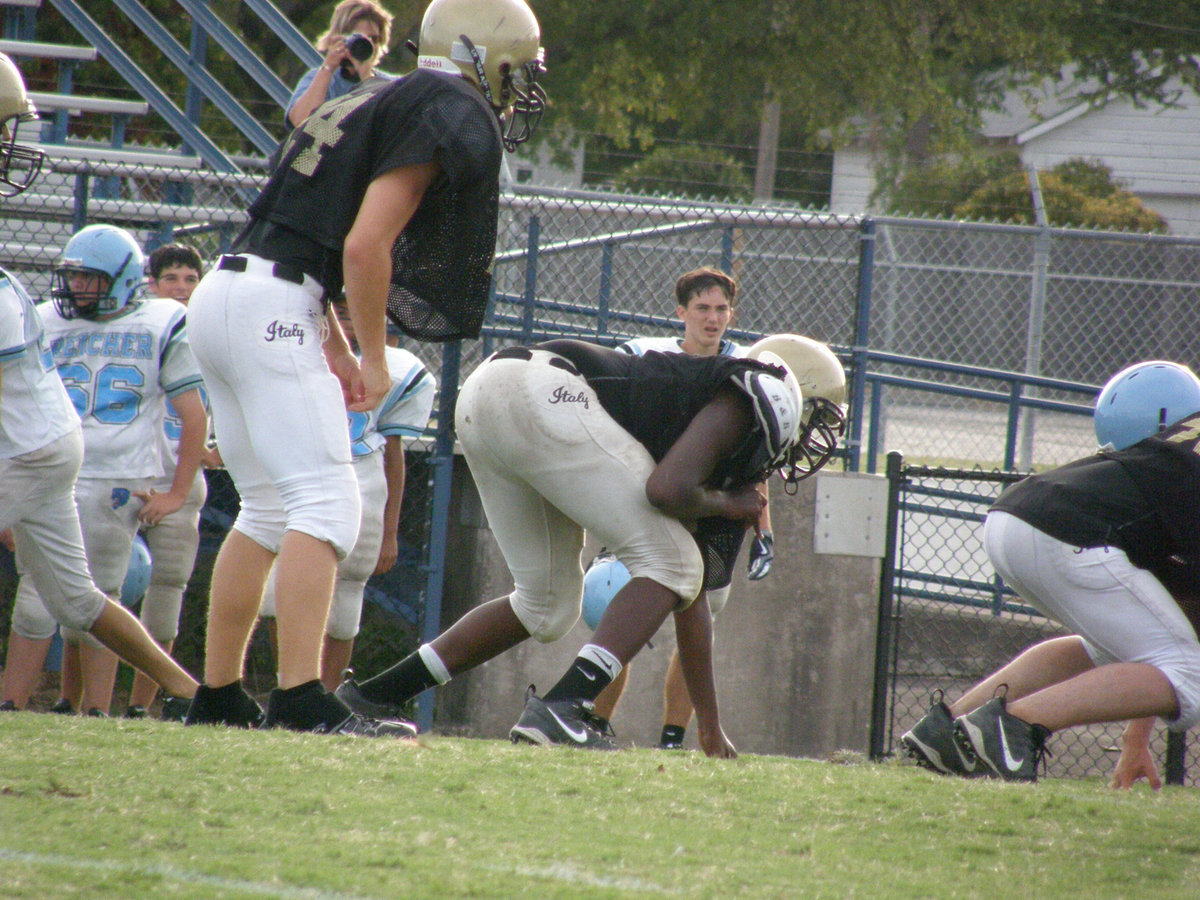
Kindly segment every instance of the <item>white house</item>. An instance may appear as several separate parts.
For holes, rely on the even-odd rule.
[[[1048,91],[1040,97],[1032,110],[1022,97],[1011,95],[1004,111],[985,114],[981,138],[992,145],[1016,147],[1023,161],[1044,170],[1073,157],[1097,161],[1109,167],[1115,180],[1167,220],[1171,234],[1200,237],[1200,96],[1176,81],[1170,88],[1181,92],[1176,105],[1165,107],[1156,104],[1139,107],[1125,96],[1090,104]],[[873,186],[872,152],[863,142],[835,151],[830,210],[836,213],[858,213],[871,210],[868,202]]]

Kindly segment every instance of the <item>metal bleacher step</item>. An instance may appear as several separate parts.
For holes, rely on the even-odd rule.
[[[144,101],[138,101],[68,94],[49,93],[29,91],[27,95],[39,112],[54,110],[66,110],[71,113],[99,113],[125,115],[146,115],[149,111],[149,104]]]
[[[200,156],[179,154],[166,151],[119,149],[98,144],[93,145],[41,143],[32,142],[28,145],[41,150],[52,160],[77,160],[98,163],[110,163],[115,165],[152,166],[160,166],[169,168],[198,169],[202,163]]]
[[[95,61],[99,55],[95,47],[9,39],[0,39],[0,51],[12,57],[21,57],[39,59],[51,59],[77,61]]]

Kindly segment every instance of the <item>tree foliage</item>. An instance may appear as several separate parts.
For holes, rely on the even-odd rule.
[[[972,158],[956,164],[942,164],[917,170],[901,181],[895,193],[892,212],[930,216],[1029,224],[1036,224],[1029,176],[1016,152],[1009,151],[983,159]],[[1053,226],[1161,233],[1167,231],[1167,222],[1112,179],[1111,169],[1098,162],[1073,158],[1037,174],[1047,220]]]
[[[1179,0],[1005,0],[743,0],[733,5],[719,0],[612,0],[600,5],[561,0],[532,0],[545,34],[553,121],[563,134],[597,135],[649,153],[657,137],[753,145],[764,100],[774,97],[783,104],[783,144],[818,149],[867,133],[890,181],[913,166],[961,152],[978,131],[980,111],[995,107],[1009,89],[1029,88],[1048,77],[1077,79],[1084,93],[1120,92],[1144,103],[1172,102],[1168,82],[1173,75],[1194,87],[1199,81],[1195,55],[1200,49],[1200,5]]]
[[[890,184],[904,171],[961,152],[978,129],[980,111],[996,105],[1007,90],[1035,85],[1048,77],[1077,79],[1082,89],[1095,95],[1123,94],[1140,103],[1170,103],[1173,76],[1194,88],[1200,81],[1200,4],[1187,0],[843,0],[609,0],[600,4],[571,0],[529,0],[542,26],[548,69],[544,81],[551,105],[538,141],[600,140],[645,156],[663,139],[752,149],[741,165],[751,165],[764,101],[775,98],[782,106],[780,146],[824,152],[853,136],[868,136]],[[81,5],[137,56],[152,77],[181,101],[185,78],[132,28],[110,0],[80,0]],[[242,2],[213,0],[211,6],[290,85],[304,68]],[[413,64],[402,43],[416,35],[426,0],[387,0],[395,18],[392,51],[382,68],[400,73]],[[282,117],[227,56],[213,49],[208,66],[272,128]],[[311,40],[326,28],[335,1],[276,0],[276,5]],[[190,23],[175,0],[142,0],[186,45]],[[38,40],[79,41],[48,4],[38,14]],[[231,129],[213,121],[211,111],[204,124],[225,135]]]
[[[748,202],[753,194],[751,181],[737,161],[728,153],[719,149],[692,145],[672,146],[660,143],[643,158],[625,167],[614,180],[614,187],[623,191],[705,199],[720,199]]]

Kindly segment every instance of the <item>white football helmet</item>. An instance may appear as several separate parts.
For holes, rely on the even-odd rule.
[[[502,121],[504,146],[511,151],[530,137],[546,107],[545,91],[536,81],[544,69],[538,21],[524,0],[432,0],[423,17],[419,37],[418,67],[458,73],[478,85]]]
[[[788,451],[783,477],[789,486],[816,472],[830,460],[846,427],[844,404],[846,384],[844,368],[828,346],[810,338],[794,334],[777,334],[762,338],[748,349],[746,357],[774,365],[784,365],[797,384],[802,396],[802,407],[796,436]]]
[[[40,173],[45,157],[44,152],[17,144],[20,123],[37,120],[37,112],[27,95],[23,80],[18,69],[7,55],[0,53],[0,196],[9,197],[16,196],[31,186]]]
[[[92,225],[82,229],[71,238],[54,270],[52,296],[56,309],[63,318],[93,318],[122,310],[136,295],[144,282],[145,260],[143,252],[132,236],[122,228],[109,225]],[[80,283],[87,281],[87,287],[80,287]]]

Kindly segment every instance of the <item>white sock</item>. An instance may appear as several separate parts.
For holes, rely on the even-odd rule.
[[[588,643],[578,652],[578,657],[589,661],[607,673],[611,679],[615,679],[623,667],[618,658],[608,650],[596,644]]]
[[[451,680],[451,676],[443,661],[430,644],[426,643],[419,647],[418,654],[423,663],[440,686]]]

